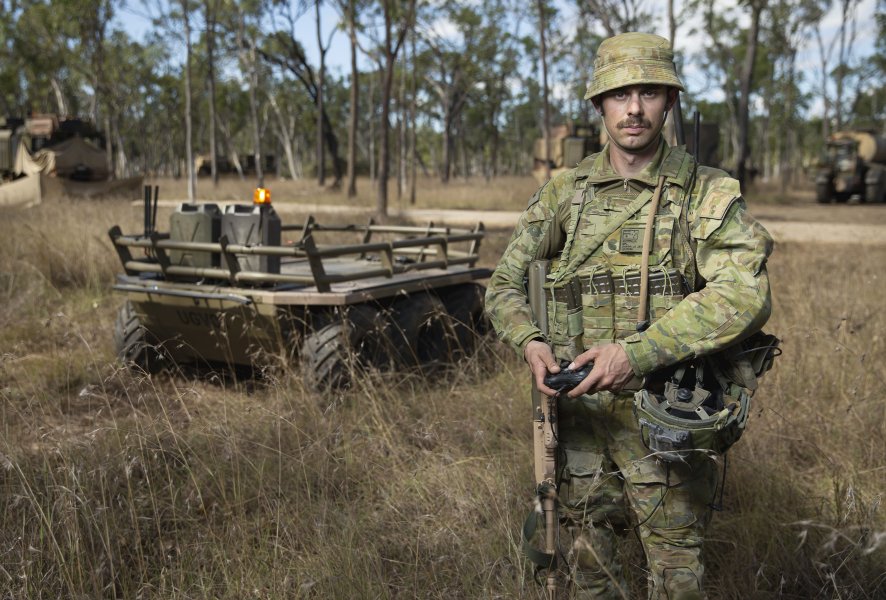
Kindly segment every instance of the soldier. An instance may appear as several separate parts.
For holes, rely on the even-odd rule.
[[[726,405],[746,414],[747,391],[756,383],[729,379],[702,359],[733,346],[759,330],[769,317],[771,304],[766,262],[773,246],[769,234],[748,213],[737,182],[721,170],[697,165],[683,147],[669,147],[661,134],[666,115],[684,89],[677,75],[668,41],[653,34],[627,33],[604,40],[597,51],[592,81],[586,94],[600,114],[610,140],[600,152],[584,159],[579,166],[550,180],[533,195],[487,288],[487,309],[497,333],[524,357],[542,394],[557,394],[542,382],[546,374],[559,372],[561,362],[574,369],[593,361],[593,369],[578,387],[559,399],[559,442],[562,474],[558,482],[561,522],[570,544],[567,559],[574,596],[589,598],[625,598],[629,591],[615,555],[616,534],[635,529],[647,558],[649,598],[704,598],[702,548],[705,531],[720,483],[716,459],[730,442],[714,439],[705,447],[674,453],[688,437],[654,421],[634,398],[661,398],[663,379],[685,388],[689,397],[719,398],[718,411],[729,397],[742,399]],[[531,260],[550,259],[546,290],[549,331],[545,336],[532,320],[523,281]]]

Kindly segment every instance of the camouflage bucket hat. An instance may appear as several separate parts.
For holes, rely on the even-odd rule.
[[[584,98],[591,99],[605,92],[629,85],[646,84],[656,84],[670,86],[684,92],[684,88],[678,77],[674,63],[674,55],[667,40],[659,35],[639,33],[624,33],[604,40],[600,45],[595,59],[593,79],[589,85]]]

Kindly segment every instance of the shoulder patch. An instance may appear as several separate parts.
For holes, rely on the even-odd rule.
[[[727,211],[732,204],[741,194],[738,180],[728,177],[724,177],[712,183],[711,187],[701,200],[696,213],[698,217],[721,220],[725,215]]]
[[[706,239],[722,225],[728,211],[741,197],[739,182],[725,174],[715,179],[707,179],[710,183],[702,188],[705,192],[698,202],[698,206],[690,215],[690,229],[692,237],[696,239]],[[721,172],[715,171],[715,175]]]

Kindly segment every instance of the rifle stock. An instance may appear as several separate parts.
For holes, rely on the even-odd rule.
[[[557,596],[557,582],[556,563],[559,525],[556,489],[557,427],[557,412],[556,399],[551,399],[539,392],[533,380],[532,386],[534,467],[538,498],[541,504],[545,525],[543,553],[535,553],[535,557],[542,560],[532,560],[541,568],[547,569],[546,584],[546,597],[552,599]],[[528,294],[530,307],[536,324],[545,336],[548,332],[546,301],[544,286],[548,272],[549,262],[540,260],[530,263],[528,278]]]

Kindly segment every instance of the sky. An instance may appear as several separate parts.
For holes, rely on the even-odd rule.
[[[321,16],[324,39],[332,39],[332,45],[327,56],[327,64],[332,74],[345,75],[349,72],[349,44],[344,32],[334,30],[339,18],[338,13],[328,5],[323,7]],[[150,14],[158,12],[157,3],[165,4],[168,0],[156,0],[148,3],[148,9],[144,0],[127,0],[116,16],[116,23],[138,41],[144,41],[151,29]],[[876,24],[874,18],[877,7],[877,0],[862,0],[857,10],[857,21],[856,42],[851,55],[857,57],[873,54],[876,37]],[[818,52],[814,37],[810,34],[801,48],[798,58],[798,70],[807,74],[806,85],[817,89],[820,85],[818,74],[820,67]],[[690,59],[684,66],[683,75],[686,87],[699,93],[708,93],[709,98],[716,101],[723,97],[719,85],[710,86],[699,69]],[[312,10],[296,22],[296,35],[304,45],[309,61],[315,64],[319,61]],[[700,29],[700,16],[682,23],[678,30],[677,50],[685,52],[689,49],[703,47],[705,33],[689,34],[693,28]],[[822,36],[826,44],[837,35],[841,19],[839,2],[835,2],[831,9],[822,22]],[[575,3],[558,0],[562,23],[575,22]],[[656,33],[667,37],[667,24],[663,11]],[[717,0],[725,11],[735,5],[735,0]],[[435,29],[444,33],[449,28],[446,23],[437,23]],[[811,107],[812,114],[821,113],[821,101]],[[368,67],[368,59],[361,55],[359,60],[362,68]],[[573,93],[567,87],[560,86],[558,94]],[[746,26],[748,18],[745,14],[741,24]],[[658,6],[656,2],[646,6]],[[677,2],[678,11],[681,3]]]

